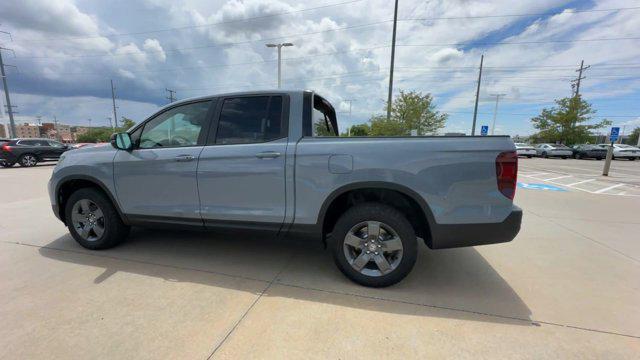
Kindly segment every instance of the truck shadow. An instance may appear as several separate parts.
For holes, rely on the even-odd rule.
[[[389,288],[375,289],[359,286],[346,279],[335,267],[330,252],[323,250],[320,244],[308,244],[269,237],[254,237],[196,232],[183,232],[134,229],[128,241],[113,249],[101,251],[91,251],[81,248],[68,233],[39,249],[40,254],[49,259],[105,269],[93,282],[98,286],[119,272],[162,278],[167,281],[193,283],[255,293],[257,288],[264,289],[273,281],[272,287],[262,296],[289,297],[306,301],[319,301],[345,307],[351,307],[372,311],[427,316],[531,326],[531,311],[511,287],[474,248],[431,251],[422,245],[416,265],[411,274],[402,282]]]

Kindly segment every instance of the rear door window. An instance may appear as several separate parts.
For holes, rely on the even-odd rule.
[[[256,143],[266,142],[286,137],[286,126],[283,115],[283,96],[247,96],[249,97],[226,98],[223,102],[218,124],[215,143],[222,145]]]

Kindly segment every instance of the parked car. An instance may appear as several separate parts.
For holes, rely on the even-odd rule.
[[[110,248],[125,239],[131,226],[175,226],[209,230],[256,231],[323,242],[332,252],[338,268],[350,279],[362,285],[380,287],[396,283],[408,274],[416,262],[418,239],[434,249],[481,245],[511,241],[520,230],[522,211],[512,203],[516,188],[517,154],[509,136],[448,137],[444,136],[357,138],[339,136],[335,109],[326,99],[311,91],[275,91],[227,94],[180,101],[170,104],[125,133],[114,134],[111,146],[82,148],[63,154],[49,181],[50,199],[54,214],[64,222],[77,242],[88,249]]]
[[[582,144],[573,146],[573,157],[577,159],[592,158],[599,160],[606,158],[607,150],[600,147],[596,145],[586,144]]]
[[[573,156],[573,150],[566,145],[558,144],[539,144],[535,146],[537,155],[544,158],[555,157],[560,157],[563,159]]]
[[[0,166],[5,167],[9,167],[4,164],[6,164],[3,157],[2,157],[1,153],[1,149],[4,144],[10,141],[10,139],[2,138],[0,138]]]
[[[532,145],[524,143],[515,143],[516,150],[518,156],[526,156],[527,158],[531,158],[537,154],[535,149]]]
[[[623,144],[613,144],[613,159],[627,159],[633,161],[640,158],[640,148],[629,145]],[[598,144],[598,146],[606,150],[610,144]]]
[[[68,146],[56,141],[48,139],[36,139],[28,138],[26,139],[13,139],[2,144],[0,148],[0,165],[4,167],[13,167],[17,162],[20,166],[27,167],[35,166],[38,162],[58,160],[62,153],[70,149]]]

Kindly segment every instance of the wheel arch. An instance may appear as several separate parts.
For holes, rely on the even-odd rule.
[[[66,202],[73,192],[82,188],[95,188],[104,193],[114,206],[120,217],[125,224],[129,224],[129,223],[125,215],[121,210],[119,205],[115,198],[104,183],[98,179],[94,177],[86,175],[72,175],[62,178],[58,183],[55,190],[55,194],[58,207],[59,218],[66,224],[65,213]]]
[[[422,237],[427,245],[431,248],[432,240],[432,230],[436,224],[433,214],[427,203],[419,194],[407,187],[399,184],[381,181],[365,181],[344,185],[331,192],[322,205],[318,214],[317,225],[322,232],[322,241],[326,243],[326,236],[332,229],[340,214],[353,205],[344,207],[342,202],[347,200],[351,194],[373,192],[380,196],[387,194],[396,194],[405,199],[410,208],[398,209],[407,215],[417,235]],[[386,198],[391,202],[379,201],[390,205],[398,208],[397,198],[392,199]],[[407,214],[407,211],[412,211],[412,213]]]

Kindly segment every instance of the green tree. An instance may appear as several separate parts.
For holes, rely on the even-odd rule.
[[[418,135],[434,134],[440,129],[444,127],[448,116],[447,114],[443,114],[435,110],[435,106],[432,95],[428,93],[424,96],[421,92],[413,91],[405,92],[400,90],[400,94],[393,100],[391,108],[391,120],[399,122],[405,130],[405,135],[409,134],[411,130],[417,130]]]
[[[393,119],[387,120],[386,116],[380,115],[376,116],[373,116],[370,121],[370,136],[404,136],[409,135],[410,131],[406,124],[399,121]]]
[[[371,127],[367,124],[357,124],[359,125],[355,125],[350,128],[350,135],[353,136],[369,136],[371,132]]]
[[[585,142],[589,141],[592,137],[591,131],[597,129],[610,125],[610,121],[606,119],[594,124],[584,124],[590,121],[596,112],[587,101],[583,100],[579,94],[578,96],[563,98],[555,101],[556,107],[542,109],[541,114],[531,119],[533,127],[539,131],[531,137],[539,142],[549,142],[553,143],[558,142],[568,145]]]
[[[79,135],[77,138],[77,142],[82,143],[88,143],[107,142],[109,141],[112,134],[113,134],[113,130],[110,128],[91,128],[87,133]]]
[[[640,127],[636,127],[629,136],[629,137],[626,143],[630,145],[634,146],[638,144],[638,139],[640,135]]]
[[[137,123],[131,119],[124,117],[122,117],[121,125],[120,127],[121,131],[125,131],[132,127]]]

